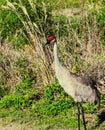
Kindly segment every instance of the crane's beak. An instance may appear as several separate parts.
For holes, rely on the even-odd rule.
[[[48,40],[46,43],[42,44],[42,47],[45,48],[45,46],[49,44]]]
[[[41,45],[43,46],[41,47],[46,48],[44,47],[48,44],[46,43],[45,43]]]

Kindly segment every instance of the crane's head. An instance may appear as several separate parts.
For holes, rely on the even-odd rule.
[[[47,44],[48,45],[56,43],[56,39],[54,35],[50,35],[47,39],[47,41],[43,46],[44,48]]]

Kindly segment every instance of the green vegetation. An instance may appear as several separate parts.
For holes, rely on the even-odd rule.
[[[98,88],[102,94],[101,99],[101,109],[104,107],[105,101],[104,102],[105,94],[104,78],[105,68],[105,40],[104,36],[105,32],[104,28],[105,26],[105,7],[103,0],[88,0],[84,1],[84,3],[77,0],[61,0],[57,1],[53,0],[52,1],[44,0],[1,0],[0,3],[0,124],[5,126],[5,124],[12,123],[24,124],[31,127],[36,130],[48,130],[46,129],[54,130],[69,129],[73,130],[77,128],[77,109],[74,101],[71,97],[67,95],[59,84],[57,80],[54,76],[54,71],[51,65],[53,61],[52,54],[52,47],[49,47],[43,50],[42,45],[45,42],[48,35],[53,33],[57,37],[59,44],[59,57],[62,62],[69,70],[82,76],[92,77],[93,79],[97,80],[98,84],[97,83]],[[85,103],[84,106],[88,129],[92,129],[93,128],[97,130],[99,129],[104,130],[105,126],[105,123],[100,122],[101,118],[97,117],[98,110],[98,106],[93,104]],[[1,120],[6,121],[6,123],[1,124]],[[67,11],[65,14],[65,10]]]
[[[38,92],[33,91],[34,95],[28,95],[29,91],[26,95],[22,94],[24,95],[17,94],[19,95],[7,95],[3,97],[0,103],[0,108],[1,110],[0,115],[1,115],[0,117],[5,118],[8,120],[9,117],[11,119],[7,122],[9,122],[13,120],[17,120],[18,124],[20,122],[25,123],[29,123],[29,124],[33,123],[33,126],[37,126],[39,124],[43,129],[43,123],[47,124],[46,125],[45,127],[47,128],[47,125],[53,129],[54,128],[58,129],[63,128],[61,129],[67,128],[65,129],[73,128],[73,129],[77,127],[77,117],[76,113],[77,109],[72,98],[67,95],[58,83],[57,81],[51,86],[46,86],[44,90],[44,94],[42,99],[40,99],[39,94]],[[97,107],[98,106],[94,105],[85,104],[84,107],[87,114],[91,113],[92,114],[97,112]],[[24,93],[26,90],[26,93],[28,89],[24,89]],[[38,124],[34,122],[36,122],[37,120]],[[26,112],[27,110],[27,114]],[[94,122],[96,122],[95,120]],[[54,127],[53,125],[54,123]],[[7,111],[8,110],[10,111]]]

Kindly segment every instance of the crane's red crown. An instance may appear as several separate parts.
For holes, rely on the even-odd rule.
[[[51,43],[55,43],[56,41],[56,39],[54,35],[50,35],[47,39],[47,41],[44,45],[43,43],[43,47],[44,47],[49,44]]]
[[[51,41],[55,39],[56,38],[52,35],[48,37],[48,41]]]

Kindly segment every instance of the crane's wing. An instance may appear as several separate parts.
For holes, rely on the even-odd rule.
[[[82,100],[86,101],[100,104],[100,93],[97,88],[96,85],[96,81],[91,78],[92,77],[87,77],[83,78],[79,76],[72,74],[72,75],[76,81],[75,86],[76,87],[75,90],[76,101],[82,101]]]
[[[85,84],[83,85],[89,86],[89,85],[93,88],[95,88],[97,83],[96,82],[92,77],[82,77],[78,75],[71,73],[72,76],[76,79],[78,83]]]

